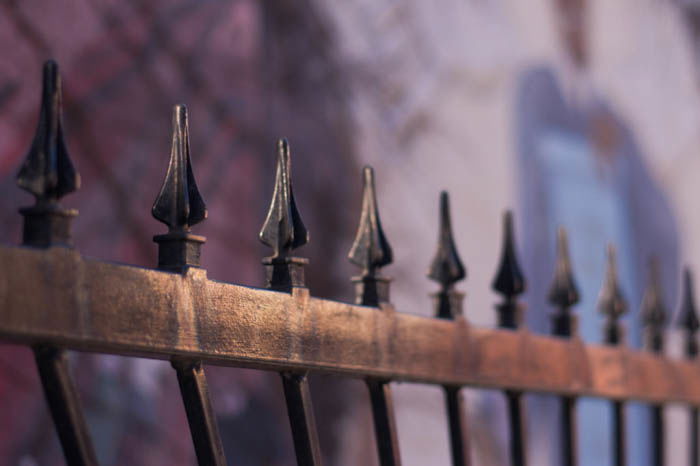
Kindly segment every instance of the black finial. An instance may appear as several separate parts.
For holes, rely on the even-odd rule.
[[[20,213],[24,216],[23,245],[45,247],[57,245],[71,246],[70,229],[70,222],[77,214],[77,210],[61,208],[58,204],[60,198],[80,188],[80,178],[73,166],[65,144],[62,126],[62,101],[61,82],[57,64],[50,59],[43,66],[43,88],[39,119],[35,136],[28,154],[17,175],[17,185],[34,195],[36,201],[34,206],[20,209]]]
[[[511,211],[507,211],[504,216],[503,225],[504,231],[500,264],[495,278],[492,284],[492,289],[501,294],[504,298],[504,302],[496,307],[499,314],[499,326],[507,328],[516,328],[521,324],[522,316],[522,308],[517,302],[517,296],[521,294],[525,291],[526,283],[518,262],[515,245],[513,219],[513,215]]]
[[[666,307],[663,301],[663,294],[660,281],[658,259],[654,257],[650,260],[649,267],[649,281],[642,300],[641,309],[641,318],[644,331],[644,347],[649,350],[655,352],[662,352],[664,344],[664,337],[663,333],[667,318],[667,312]]]
[[[565,228],[559,227],[557,234],[557,256],[554,277],[549,294],[549,301],[556,309],[552,316],[552,334],[564,337],[569,337],[575,334],[577,330],[577,317],[571,313],[571,308],[578,303],[580,298],[573,274],[569,251],[567,234]]]
[[[604,339],[605,343],[615,345],[621,343],[624,339],[624,330],[620,324],[619,319],[623,314],[627,312],[627,303],[621,290],[619,285],[617,273],[616,256],[614,246],[609,245],[607,249],[607,267],[605,279],[600,293],[598,307],[600,312],[606,316],[606,322],[604,326]]]
[[[263,260],[267,270],[267,287],[274,290],[290,292],[293,287],[304,287],[303,267],[308,263],[307,259],[289,256],[292,251],[308,243],[309,236],[296,206],[291,181],[291,170],[290,147],[286,139],[280,139],[277,146],[278,155],[274,190],[270,206],[262,228],[259,234],[260,241],[273,249],[273,254]]]
[[[437,251],[429,270],[428,277],[440,284],[441,288],[434,296],[437,317],[450,319],[461,313],[461,299],[463,295],[453,290],[453,284],[465,278],[466,274],[464,266],[459,257],[453,238],[449,207],[449,196],[446,191],[442,191],[440,197],[440,225]]]
[[[393,259],[392,250],[383,232],[378,212],[373,169],[366,165],[363,170],[363,197],[361,217],[355,239],[348,255],[351,262],[363,269],[360,276],[352,279],[356,286],[356,303],[364,305],[377,306],[382,302],[389,302],[388,290],[389,278],[379,276],[379,269],[391,263]]]
[[[678,325],[684,329],[685,333],[685,353],[687,357],[692,358],[697,356],[699,348],[697,338],[697,333],[700,328],[700,323],[695,305],[692,272],[687,266],[684,271],[683,296],[678,323]]]
[[[189,136],[187,109],[185,105],[176,105],[173,110],[173,131],[172,146],[169,164],[165,180],[152,208],[152,216],[169,227],[169,231],[189,231],[190,227],[204,220],[207,216],[206,207],[197,187],[192,170],[190,157]]]
[[[165,179],[152,208],[152,216],[168,226],[168,234],[154,236],[154,240],[159,246],[158,268],[165,270],[181,272],[190,267],[200,267],[200,247],[205,241],[204,237],[190,234],[190,228],[207,218],[207,209],[197,187],[193,173],[190,156],[188,118],[186,105],[176,105],[173,109],[173,137],[169,165]]]

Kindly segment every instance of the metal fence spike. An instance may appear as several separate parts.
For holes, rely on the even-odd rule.
[[[169,227],[169,231],[189,231],[191,227],[207,218],[207,209],[198,189],[193,173],[190,156],[188,117],[186,105],[174,105],[173,112],[173,129],[172,146],[169,164],[166,176],[152,209],[152,216]]]
[[[457,251],[453,236],[449,207],[449,196],[446,191],[442,191],[440,197],[440,221],[438,245],[437,251],[429,270],[428,277],[441,285],[443,291],[451,288],[453,284],[465,278],[466,276],[466,271]]]
[[[599,296],[598,307],[599,312],[606,316],[606,322],[604,328],[604,341],[608,344],[618,344],[622,342],[624,338],[624,331],[619,322],[619,318],[627,312],[628,306],[624,296],[620,288],[617,273],[616,256],[614,246],[609,245],[607,249],[607,264],[604,282]]]
[[[692,273],[690,269],[686,267],[684,271],[683,296],[681,304],[680,314],[678,323],[689,335],[694,336],[700,328],[700,321],[699,321],[695,304],[693,281]]]
[[[374,306],[389,302],[389,278],[380,276],[379,270],[392,262],[393,258],[392,250],[383,232],[378,212],[373,169],[366,165],[363,169],[363,196],[361,216],[357,232],[350,251],[348,255],[350,262],[362,268],[361,275],[352,278],[355,288],[356,303],[361,305]]]
[[[35,206],[20,208],[20,212],[24,218],[22,245],[45,248],[55,246],[72,247],[71,230],[71,222],[78,214],[77,210],[64,208],[59,205],[60,198],[80,188],[80,177],[74,168],[66,147],[62,127],[61,106],[62,98],[60,77],[57,64],[50,59],[43,66],[43,87],[39,118],[35,135],[30,149],[16,177],[17,185],[35,196]]]
[[[168,233],[154,236],[153,240],[159,245],[158,264],[159,269],[182,273],[189,267],[200,267],[200,248],[205,241],[204,237],[190,233],[191,227],[207,218],[207,209],[197,187],[193,173],[190,154],[187,106],[179,104],[173,107],[173,132],[171,154],[165,179],[152,208],[152,216],[168,226]]]
[[[278,144],[278,155],[274,191],[268,212],[259,236],[261,242],[274,249],[271,258],[285,258],[294,250],[306,244],[309,239],[308,232],[297,209],[292,188],[290,151],[289,142],[285,139],[279,139]]]
[[[438,248],[428,272],[428,277],[440,284],[440,290],[432,295],[437,317],[451,319],[462,313],[462,301],[464,295],[453,288],[454,283],[465,278],[466,271],[457,251],[452,232],[449,204],[449,196],[446,191],[442,191],[440,197],[440,207]]]
[[[580,301],[579,292],[574,280],[569,252],[567,234],[565,228],[559,227],[557,237],[557,258],[554,279],[549,292],[549,302],[560,309],[566,309],[574,305]]]
[[[649,263],[649,280],[642,301],[640,315],[644,332],[644,347],[649,350],[656,352],[662,351],[664,343],[664,328],[666,324],[668,312],[663,301],[663,292],[661,288],[658,259],[654,256]]]
[[[620,288],[617,273],[616,255],[614,246],[609,245],[607,249],[607,268],[604,282],[599,299],[599,311],[610,318],[616,320],[627,312],[627,303]]]
[[[373,169],[366,165],[363,170],[363,196],[361,216],[357,232],[352,246],[348,256],[351,262],[363,269],[363,276],[371,277],[375,275],[378,269],[391,263],[393,259],[393,253],[382,229],[378,211]]]
[[[80,175],[75,171],[65,144],[62,126],[62,97],[60,76],[56,62],[49,60],[43,66],[43,87],[39,118],[35,135],[30,149],[17,175],[17,184],[21,187],[35,196],[37,205],[50,204],[54,203],[67,194],[80,188]]]
[[[496,275],[492,284],[492,289],[507,297],[517,296],[525,291],[526,283],[518,262],[515,244],[514,236],[513,215],[511,211],[507,211],[504,216],[503,225],[503,240],[500,264]]]

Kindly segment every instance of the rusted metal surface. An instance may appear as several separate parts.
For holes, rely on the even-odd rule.
[[[623,347],[588,345],[576,338],[570,340],[533,334],[525,330],[516,331],[474,328],[461,318],[450,321],[400,313],[388,304],[378,309],[310,297],[305,289],[289,294],[208,280],[204,270],[190,269],[183,275],[82,258],[76,251],[58,247],[45,250],[0,246],[0,260],[5,265],[0,271],[0,337],[25,344],[50,343],[74,349],[168,359],[173,355],[192,357],[216,364],[265,368],[311,370],[362,377],[367,375],[398,380],[436,384],[464,385],[650,401],[683,402],[700,405],[700,365],[694,361],[669,359]]]

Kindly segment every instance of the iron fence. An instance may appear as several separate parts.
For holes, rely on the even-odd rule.
[[[504,298],[496,307],[499,329],[473,328],[462,313],[462,295],[454,285],[465,277],[465,269],[457,253],[451,229],[448,194],[441,193],[438,251],[427,275],[441,287],[434,297],[435,319],[399,313],[390,303],[389,280],[380,270],[392,262],[392,252],[380,222],[372,168],[363,168],[363,199],[359,227],[348,258],[361,270],[352,280],[357,295],[354,305],[312,297],[304,284],[305,259],[293,254],[309,240],[293,196],[289,144],[280,140],[273,196],[259,239],[273,250],[263,261],[267,274],[265,290],[210,280],[200,264],[200,251],[205,239],[190,230],[208,216],[195,182],[189,150],[187,112],[181,104],[174,108],[172,150],[165,180],[151,211],[169,230],[153,238],[159,249],[157,270],[86,259],[71,247],[70,224],[78,212],[60,206],[61,197],[79,188],[80,180],[70,160],[62,135],[60,80],[55,62],[45,63],[42,101],[37,133],[17,178],[19,186],[35,195],[35,205],[20,209],[24,222],[22,247],[0,246],[0,337],[32,347],[45,393],[68,464],[93,465],[97,462],[68,366],[66,349],[170,360],[177,376],[198,461],[202,465],[224,465],[225,461],[202,363],[277,371],[281,376],[297,460],[301,465],[317,465],[321,462],[307,375],[311,371],[364,379],[370,394],[378,456],[383,466],[401,464],[392,401],[392,380],[442,386],[444,390],[453,465],[470,465],[469,442],[461,391],[464,386],[502,389],[508,406],[511,462],[515,465],[527,464],[524,396],[526,392],[552,393],[561,398],[561,463],[576,465],[576,401],[581,395],[610,399],[614,436],[614,465],[625,465],[625,404],[629,399],[648,403],[653,416],[649,451],[657,465],[664,459],[663,404],[676,401],[688,405],[691,438],[689,456],[692,465],[698,464],[698,407],[700,403],[700,371],[696,361],[698,324],[690,274],[686,270],[680,322],[685,334],[685,361],[664,357],[664,329],[669,317],[661,298],[657,268],[653,263],[642,308],[646,347],[641,351],[627,348],[619,319],[628,308],[618,285],[614,249],[608,250],[608,268],[599,306],[606,319],[603,345],[585,345],[577,335],[576,316],[571,309],[579,299],[569,258],[565,231],[559,230],[558,259],[549,298],[554,307],[551,336],[536,335],[521,326],[523,307],[517,299],[527,285],[517,261],[512,214],[505,215],[502,257],[492,288]]]

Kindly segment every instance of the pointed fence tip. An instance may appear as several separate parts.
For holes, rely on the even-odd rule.
[[[684,270],[683,293],[679,318],[678,325],[690,333],[695,334],[700,328],[700,321],[699,321],[695,304],[693,280],[692,272],[688,266]]]
[[[663,293],[661,287],[659,264],[659,259],[655,256],[649,260],[649,277],[647,286],[642,301],[640,314],[643,326],[657,328],[661,328],[666,324],[668,312],[663,301]]]
[[[380,268],[390,264],[393,260],[393,252],[384,234],[378,212],[373,168],[366,165],[363,169],[363,195],[361,216],[356,235],[348,257],[352,263],[362,268],[364,276],[372,276]]]
[[[449,288],[456,282],[464,279],[466,275],[466,271],[457,251],[452,230],[449,203],[449,196],[446,191],[442,191],[440,195],[440,210],[438,246],[437,251],[428,272],[428,277],[441,285],[443,289]]]
[[[48,60],[43,64],[42,94],[39,117],[35,134],[32,144],[18,173],[16,179],[18,186],[35,196],[37,204],[55,203],[64,196],[80,188],[80,176],[75,170],[65,144],[62,125],[62,101],[61,82],[58,66],[54,60]]]
[[[557,255],[554,279],[551,286],[549,294],[549,300],[551,304],[562,309],[568,308],[578,303],[580,298],[573,274],[569,251],[567,233],[563,227],[559,227],[557,234]]]
[[[190,227],[199,223],[207,218],[207,209],[199,191],[193,173],[190,154],[188,119],[187,106],[178,104],[173,107],[172,127],[173,126],[172,144],[169,164],[164,182],[152,208],[153,217],[167,225],[170,231],[189,231]]]
[[[599,299],[599,311],[611,319],[616,320],[624,314],[627,310],[627,303],[621,290],[619,285],[619,281],[617,271],[616,252],[613,245],[608,245],[607,250],[607,265],[605,278]]]
[[[503,219],[503,238],[500,264],[496,275],[492,284],[492,289],[505,296],[509,297],[516,296],[524,292],[526,287],[526,283],[519,264],[515,244],[514,225],[513,214],[511,210],[505,212]]]
[[[290,147],[287,139],[283,138],[277,141],[277,157],[275,181],[273,194],[266,218],[259,234],[260,241],[274,250],[271,258],[285,258],[294,250],[308,243],[309,235],[296,206],[291,179],[291,162]]]

